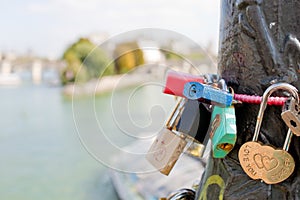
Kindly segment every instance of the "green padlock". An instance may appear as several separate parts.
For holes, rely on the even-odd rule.
[[[215,158],[224,158],[233,148],[235,144],[237,136],[236,125],[236,119],[235,110],[234,106],[224,107],[214,106],[211,118],[211,122],[209,132],[212,144],[213,156]]]

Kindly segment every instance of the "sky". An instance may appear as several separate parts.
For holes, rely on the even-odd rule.
[[[97,33],[106,33],[112,37],[125,32],[143,28],[158,28],[165,29],[177,32],[186,36],[193,40],[202,46],[206,46],[210,40],[213,44],[216,51],[218,40],[219,24],[220,0],[113,0],[6,0],[8,1],[1,0],[0,15],[0,51],[5,52],[10,51],[18,54],[22,54],[30,51],[37,55],[53,58],[59,58],[68,45],[82,37]]]

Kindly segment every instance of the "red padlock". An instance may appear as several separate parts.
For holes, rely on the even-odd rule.
[[[176,71],[171,70],[167,72],[166,79],[166,83],[163,92],[164,93],[172,95],[184,97],[183,93],[184,87],[185,84],[189,82],[195,82],[204,83],[204,77],[202,76],[198,76]]]

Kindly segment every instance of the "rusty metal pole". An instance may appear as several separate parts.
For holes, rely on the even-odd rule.
[[[228,85],[234,88],[235,92],[254,95],[262,95],[264,90],[272,83],[277,82],[285,82],[290,83],[300,89],[299,73],[300,67],[300,1],[296,0],[221,0],[221,9],[219,51],[219,60],[218,64],[219,72],[226,81]],[[238,151],[241,145],[246,142],[251,140],[253,136],[259,105],[254,105],[244,104],[236,107],[238,139],[235,147],[228,156],[223,159],[216,159],[210,158],[204,174],[200,183],[197,195],[197,199],[202,200],[207,200],[228,199],[232,200],[249,199],[285,199],[289,200],[296,199],[300,199],[300,138],[295,136],[292,140],[289,152],[293,157],[296,163],[295,171],[288,179],[281,183],[273,185],[269,185],[257,180],[252,180],[245,174],[240,165],[238,158]],[[259,139],[262,143],[271,144],[277,147],[282,147],[287,133],[287,128],[280,117],[281,107],[269,106],[266,111]]]

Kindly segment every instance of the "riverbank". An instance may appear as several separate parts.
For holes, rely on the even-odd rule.
[[[99,79],[95,79],[90,81],[86,83],[72,84],[66,85],[63,90],[63,94],[66,96],[71,97],[85,96],[98,95],[116,90],[124,89],[133,86],[145,83],[145,82],[150,80],[150,76],[148,76],[137,74],[123,74],[125,75],[120,75],[106,76]]]
[[[119,75],[105,76],[98,79],[94,79],[86,83],[79,83],[66,85],[63,90],[63,94],[68,97],[88,96],[95,95],[99,95],[105,93],[127,88],[139,85],[148,82],[163,83],[165,78],[166,72],[170,70],[180,71],[193,74],[200,74],[211,73],[215,71],[211,68],[210,68],[208,64],[204,64],[194,65],[199,67],[196,68],[189,64],[184,64],[176,62],[169,62],[162,64],[154,63],[150,64],[146,64],[135,69],[128,73]]]
[[[94,79],[86,83],[79,83],[66,85],[63,90],[63,94],[68,97],[90,96],[95,95],[99,95],[105,93],[111,92],[124,89],[142,84],[150,81],[153,82],[160,83],[164,81],[164,77],[166,72],[170,68],[166,65],[157,64],[153,63],[154,64],[146,64],[137,68],[130,72],[125,74],[116,75],[100,77],[99,79]],[[173,69],[178,70],[175,66]]]

